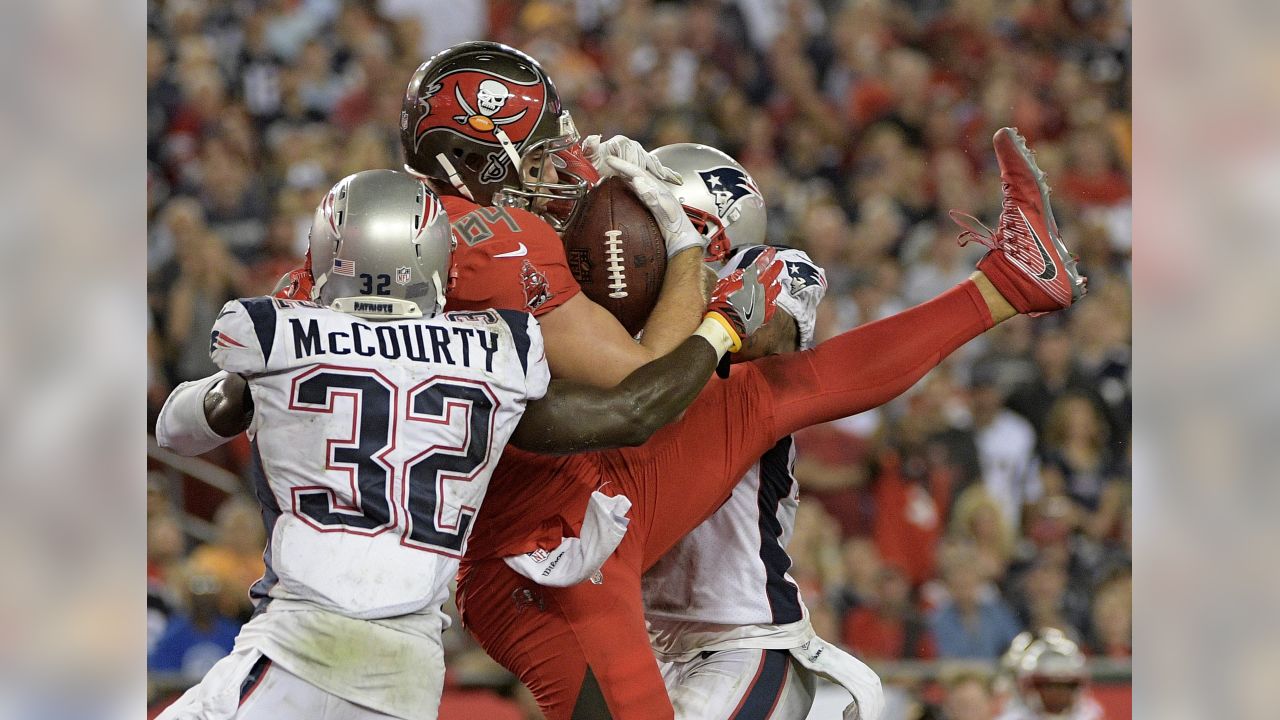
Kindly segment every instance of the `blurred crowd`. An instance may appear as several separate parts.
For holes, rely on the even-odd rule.
[[[360,169],[401,166],[397,123],[404,84],[429,55],[460,40],[483,38],[510,43],[543,62],[582,133],[625,134],[650,147],[695,140],[721,148],[743,162],[767,198],[770,241],[800,247],[826,268],[830,289],[819,315],[819,339],[927,300],[968,276],[982,248],[960,247],[946,211],[957,208],[995,225],[1000,203],[999,176],[989,141],[996,128],[1013,124],[1027,137],[1052,185],[1055,217],[1089,279],[1090,296],[1076,308],[1045,318],[1018,317],[971,343],[890,406],[800,433],[797,473],[803,493],[791,553],[816,628],[870,662],[938,658],[996,659],[1022,628],[1058,627],[1093,657],[1127,658],[1131,644],[1130,371],[1130,16],[1123,0],[533,0],[152,0],[147,7],[149,406],[152,417],[175,384],[212,373],[206,332],[225,299],[268,292],[282,274],[300,263],[315,202],[336,179]],[[226,647],[249,611],[245,589],[262,572],[262,525],[249,496],[193,504],[156,490],[148,511],[153,671],[203,673],[208,657],[192,657],[191,646]],[[946,695],[901,709],[901,717],[986,718],[949,708],[991,685],[979,675],[946,683]],[[217,540],[191,547],[180,510],[213,520]],[[208,458],[240,474],[247,471],[247,450],[240,441]],[[455,667],[484,669],[462,634],[453,632]]]

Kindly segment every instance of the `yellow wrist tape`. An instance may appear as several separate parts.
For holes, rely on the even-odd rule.
[[[720,358],[727,352],[736,352],[741,349],[741,339],[728,320],[718,313],[714,312],[707,312],[702,323],[694,334],[702,337],[708,341],[716,351]]]

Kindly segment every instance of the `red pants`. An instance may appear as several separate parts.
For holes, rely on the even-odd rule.
[[[781,438],[801,428],[861,412],[880,405],[902,393],[951,352],[993,324],[977,288],[968,281],[936,299],[898,315],[854,329],[806,352],[775,356],[735,367],[729,380],[712,380],[679,422],[660,430],[645,446],[591,454],[602,492],[627,495],[633,503],[627,536],[602,570],[603,584],[584,583],[568,588],[544,588],[512,572],[500,558],[465,558],[459,577],[457,602],[465,625],[491,657],[518,676],[530,689],[549,720],[569,720],[589,667],[615,720],[657,720],[674,717],[644,625],[640,577],[658,558],[723,504],[741,475]]]

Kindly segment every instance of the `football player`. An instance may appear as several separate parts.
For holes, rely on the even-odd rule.
[[[443,312],[453,243],[446,213],[431,189],[413,176],[388,170],[356,172],[335,185],[317,209],[310,236],[311,256],[330,269],[314,279],[316,303],[263,297],[231,301],[224,306],[211,333],[210,355],[222,369],[245,377],[253,399],[254,459],[260,466],[255,489],[269,533],[265,576],[254,586],[255,616],[241,629],[234,651],[160,717],[165,718],[435,718],[445,678],[441,634],[450,621],[441,609],[497,459],[507,442],[546,453],[638,445],[690,403],[728,349],[769,319],[780,265],[767,255],[716,286],[706,324],[671,353],[635,371],[612,390],[550,380],[539,324],[531,315],[513,309]],[[625,515],[626,501],[605,503],[609,514]]]
[[[677,720],[718,720],[740,716],[801,720],[809,715],[816,687],[815,671],[805,665],[820,665],[819,674],[847,686],[870,718],[877,712],[878,682],[875,673],[847,653],[815,636],[798,588],[787,572],[793,563],[786,549],[793,531],[799,490],[793,474],[795,446],[788,436],[766,451],[738,482],[725,504],[668,552],[643,577],[645,613],[651,639]],[[750,174],[728,155],[704,145],[682,143],[654,149],[655,159],[684,178],[675,192],[700,227],[709,227],[715,245],[731,247],[731,256],[719,273],[726,276],[752,263],[768,246],[741,242],[758,242],[765,236],[765,208]],[[784,265],[776,315],[732,356],[732,362],[744,362],[771,355],[813,348],[817,308],[826,290],[825,273],[803,251],[778,247],[777,255]]]
[[[426,179],[439,194],[459,241],[450,278],[450,308],[497,308],[528,311],[541,322],[548,362],[554,376],[610,387],[645,363],[671,351],[699,325],[706,305],[703,239],[660,178],[676,180],[635,143],[624,138],[587,142],[588,155],[551,81],[535,61],[517,50],[492,42],[466,42],[443,51],[417,69],[408,86],[400,126],[407,171]],[[668,265],[659,299],[637,343],[609,312],[584,296],[571,274],[557,230],[569,219],[590,184],[600,179],[600,173],[621,174],[653,212],[667,242]],[[251,411],[242,379],[224,372],[176,387],[161,410],[154,430],[161,445],[185,455],[202,455],[243,431]],[[282,297],[311,299],[313,276],[331,271],[309,256],[304,266],[286,275],[277,291]]]
[[[464,623],[489,654],[522,679],[551,720],[573,717],[580,701],[599,690],[612,718],[673,718],[673,711],[649,650],[639,575],[726,501],[736,483],[762,455],[794,430],[875,408],[899,395],[958,347],[1015,314],[1043,314],[1068,307],[1085,293],[1085,282],[1061,240],[1049,206],[1049,188],[1024,141],[1012,128],[1003,128],[993,138],[1002,178],[1002,213],[994,232],[964,215],[961,242],[978,241],[990,248],[970,279],[930,301],[893,316],[855,328],[804,352],[775,355],[736,365],[728,380],[712,381],[679,422],[662,429],[644,447],[562,458],[557,483],[539,484],[537,494],[495,477],[493,487],[504,499],[478,520],[469,554],[459,569],[458,603]],[[603,566],[599,582],[563,587],[543,587],[537,574],[508,560],[521,552],[540,557],[566,536],[575,536],[591,488],[635,498],[629,532]],[[875,718],[882,701],[877,683],[868,684],[847,716]],[[543,461],[530,458],[527,467],[538,467]]]
[[[1075,643],[1058,630],[1046,629],[1033,637],[1027,632],[1016,638],[1005,658],[1013,663],[1014,691],[998,720],[1102,720],[1104,714],[1100,705],[1085,693],[1088,679],[1084,657]]]
[[[673,712],[651,652],[643,617],[639,574],[715,510],[758,457],[795,429],[877,407],[901,393],[954,349],[1016,313],[1042,313],[1067,307],[1084,293],[1084,282],[1057,234],[1047,203],[1047,188],[1025,145],[1011,128],[995,136],[1005,189],[1004,212],[994,233],[975,226],[964,235],[991,247],[973,278],[926,304],[846,333],[804,353],[774,356],[738,365],[728,380],[710,383],[679,424],[666,427],[642,448],[552,458],[508,448],[493,475],[486,512],[477,519],[459,578],[459,605],[465,622],[489,654],[521,678],[550,718],[570,718],[578,702],[600,694],[615,718],[670,718]],[[406,95],[400,133],[409,168],[426,177],[445,199],[484,225],[474,246],[459,247],[458,295],[501,307],[521,309],[526,303],[518,278],[511,279],[500,264],[507,253],[548,252],[547,275],[564,274],[566,295],[579,296],[559,249],[541,232],[518,235],[498,210],[526,219],[519,205],[568,217],[576,196],[559,181],[584,169],[572,146],[540,138],[511,118],[542,115],[555,91],[532,59],[503,45],[466,43],[437,55],[418,69]],[[543,587],[528,579],[530,563],[508,565],[507,558],[533,552],[531,562],[569,537],[580,537],[594,490],[632,498],[629,531],[594,580],[565,587]],[[613,349],[614,339],[581,331],[590,323],[553,330],[568,301],[542,319],[552,373],[609,384],[653,352]],[[601,164],[626,176],[669,234],[688,234],[670,212],[674,197],[642,169],[614,155]],[[521,91],[492,98],[479,105],[479,84],[491,77]],[[558,366],[551,337],[571,348]],[[497,239],[519,246],[498,253]],[[207,422],[198,409],[187,424]],[[462,124],[488,135],[458,131]],[[468,251],[478,262],[464,268]],[[476,206],[469,197],[499,208]],[[450,307],[473,308],[464,300]]]

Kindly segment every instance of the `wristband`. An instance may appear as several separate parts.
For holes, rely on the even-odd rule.
[[[730,352],[736,352],[741,349],[741,339],[727,319],[718,312],[708,312],[705,316],[703,321],[694,334],[702,337],[708,341],[716,352],[719,358]]]

